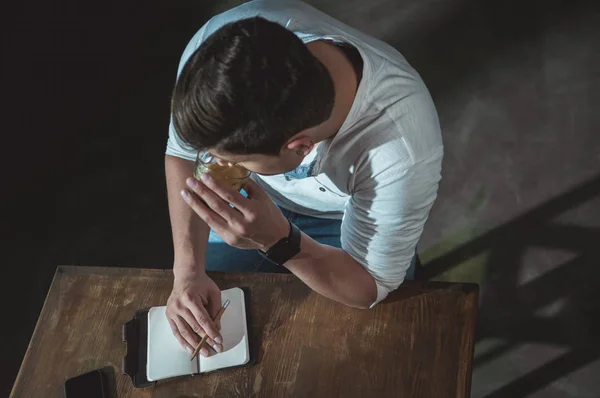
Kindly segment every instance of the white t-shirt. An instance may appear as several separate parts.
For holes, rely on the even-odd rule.
[[[227,23],[242,19],[259,16],[282,25],[294,33],[306,43],[316,40],[333,40],[347,43],[358,49],[363,61],[362,78],[350,112],[338,133],[332,138],[319,144],[302,163],[315,162],[310,178],[290,179],[283,175],[267,176],[255,176],[256,180],[280,206],[301,214],[325,218],[342,219],[341,236],[342,249],[363,266],[375,279],[377,286],[377,303],[403,282],[436,195],[440,178],[443,148],[438,118],[433,102],[421,78],[398,51],[383,42],[358,31],[300,1],[254,0],[214,17],[196,33],[184,51],[179,67],[178,74],[190,56],[209,35]],[[196,151],[186,146],[177,136],[171,123],[166,154],[190,160],[195,160]]]

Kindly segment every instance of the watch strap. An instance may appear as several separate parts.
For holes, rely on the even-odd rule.
[[[301,249],[300,245],[301,239],[301,233],[300,229],[288,220],[290,227],[288,236],[281,239],[276,243],[267,251],[258,250],[262,256],[279,265],[282,265],[298,254]]]

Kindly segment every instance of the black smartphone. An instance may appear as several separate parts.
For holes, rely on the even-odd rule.
[[[104,374],[99,370],[95,370],[69,379],[65,382],[65,394],[66,398],[106,398],[106,384]]]

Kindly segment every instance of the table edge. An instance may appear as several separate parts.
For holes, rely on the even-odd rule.
[[[78,265],[58,265],[54,279],[59,275],[84,275],[117,276],[139,276],[168,277],[172,276],[172,268],[141,268],[119,267],[86,266]],[[410,288],[415,293],[420,290],[424,293],[433,290],[448,288],[460,290],[466,295],[479,292],[479,285],[474,283],[462,282],[428,281],[424,280],[411,280],[403,282],[399,287],[399,289],[389,294],[394,295],[404,288]],[[283,281],[299,280],[294,274],[274,273],[254,273],[234,272],[208,271],[209,275],[225,277],[225,279],[237,279],[247,277],[250,275],[254,278],[267,281],[284,280]]]
[[[142,268],[120,267],[113,267],[70,265],[58,265],[56,273],[62,275],[86,276],[90,275],[109,276],[140,276],[164,278],[168,278],[172,277],[172,268]],[[298,279],[293,274],[275,273],[254,273],[211,271],[206,271],[210,275],[218,276],[224,279],[239,279],[251,275],[256,279],[268,281],[279,280],[285,281]]]

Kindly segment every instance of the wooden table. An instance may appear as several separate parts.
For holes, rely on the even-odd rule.
[[[110,365],[114,368],[113,393],[120,397],[409,397],[469,397],[475,321],[478,301],[477,285],[434,282],[407,282],[384,302],[370,310],[352,309],[319,296],[292,275],[272,274],[238,274],[216,273],[210,274],[222,289],[237,286],[250,289],[249,319],[257,363],[249,367],[225,370],[210,375],[169,380],[144,389],[135,389],[127,376],[121,375],[121,362],[125,349],[120,328],[138,309],[165,304],[172,286],[172,271],[166,270],[78,267],[62,267],[58,268],[12,392],[11,397],[62,397],[65,378]]]

